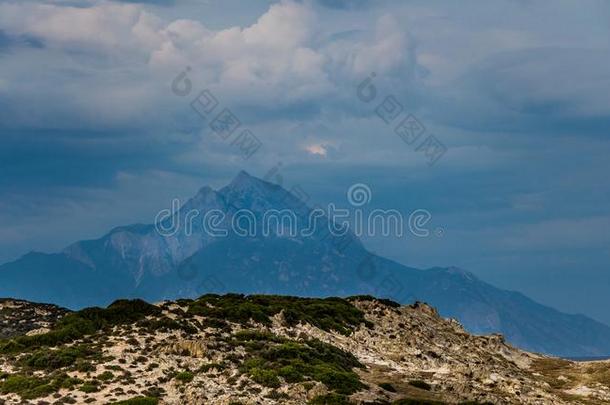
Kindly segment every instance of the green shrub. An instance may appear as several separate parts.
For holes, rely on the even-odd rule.
[[[179,321],[169,318],[164,316],[158,319],[144,319],[140,321],[136,324],[137,326],[145,329],[150,332],[161,331],[181,330],[189,334],[194,334],[198,332],[197,328],[194,327],[187,322]]]
[[[354,373],[350,371],[341,371],[327,365],[316,365],[312,374],[312,378],[325,384],[330,389],[334,390],[340,394],[351,394],[360,390],[366,387],[360,381],[359,377]]]
[[[302,372],[299,368],[294,365],[286,365],[288,366],[281,367],[278,371],[278,375],[283,378],[286,382],[291,383],[295,383],[303,381],[304,377]]]
[[[75,364],[75,369],[80,372],[92,372],[96,371],[97,367],[90,362],[83,360],[78,360]]]
[[[364,387],[357,374],[351,370],[355,367],[363,367],[353,355],[329,344],[324,343],[318,340],[310,340],[298,342],[266,333],[251,331],[244,331],[233,335],[234,339],[233,344],[244,346],[249,355],[241,364],[240,371],[249,374],[254,380],[267,381],[264,385],[273,387],[279,384],[278,376],[291,383],[309,379],[323,383],[329,388],[341,394],[350,394],[356,392]]]
[[[97,380],[98,379],[102,381],[109,381],[113,379],[114,378],[114,374],[113,373],[109,371],[106,371],[101,374],[97,376]]]
[[[137,397],[122,401],[112,403],[115,405],[157,405],[159,401],[159,399],[155,397],[145,397],[139,396],[141,397]]]
[[[217,363],[207,363],[209,364],[204,364],[196,371],[206,373],[213,369],[222,370],[223,370],[227,367],[223,364]]]
[[[277,388],[280,386],[280,382],[278,378],[277,373],[273,370],[267,369],[263,369],[255,367],[249,371],[252,380],[264,386],[273,388]]]
[[[52,349],[40,349],[24,357],[20,362],[22,365],[36,369],[40,369],[53,370],[73,365],[79,359],[85,359],[100,353],[87,345],[80,345],[78,346],[66,347],[54,350]]]
[[[3,394],[12,393],[18,394],[24,399],[32,399],[48,395],[56,391],[48,379],[40,378],[31,376],[17,375],[10,375],[0,386],[0,390]]]
[[[221,321],[229,321],[246,325],[253,321],[267,325],[271,323],[271,317],[283,311],[285,320],[292,327],[300,322],[308,323],[327,331],[333,330],[348,336],[360,324],[372,325],[364,317],[363,313],[346,300],[339,298],[306,298],[270,295],[255,295],[227,294],[222,296],[214,294],[207,294],[189,304],[187,313],[191,315],[199,315]]]
[[[91,393],[99,391],[99,385],[91,381],[83,383],[79,389],[79,390],[86,393]]]
[[[71,389],[75,386],[83,383],[83,381],[82,380],[78,378],[74,378],[70,377],[65,374],[63,374],[61,379],[59,379],[54,382],[54,386],[59,386],[57,387],[67,389]]]
[[[47,377],[43,378],[27,375],[17,374],[7,376],[0,385],[0,393],[6,394],[9,393],[14,393],[18,395],[23,399],[32,399],[48,395],[57,391],[61,388],[70,389],[83,382],[79,379],[70,377],[65,373],[53,373]]]
[[[183,383],[187,383],[192,381],[194,378],[194,374],[188,371],[184,371],[179,373],[173,378]]]

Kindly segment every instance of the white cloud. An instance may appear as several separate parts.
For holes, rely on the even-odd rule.
[[[12,83],[5,97],[20,99],[25,103],[36,104],[36,100],[26,100],[34,95],[20,87],[37,79],[41,65],[61,76],[67,87],[57,87],[57,82],[41,79],[36,93],[46,93],[54,105],[51,120],[67,121],[67,116],[91,119],[91,126],[133,125],[138,116],[148,115],[157,120],[167,120],[177,108],[184,109],[184,102],[175,107],[175,100],[166,85],[188,65],[192,68],[190,77],[196,87],[211,87],[233,106],[243,104],[272,109],[296,103],[341,98],[351,101],[351,88],[344,88],[373,69],[380,74],[407,69],[414,63],[411,44],[405,29],[391,16],[383,16],[371,27],[362,27],[367,34],[363,37],[339,40],[329,44],[319,40],[319,19],[312,4],[284,0],[273,5],[250,26],[233,26],[214,30],[193,19],[166,20],[141,4],[129,4],[101,1],[78,7],[61,4],[46,4],[27,2],[0,3],[0,29],[15,35],[29,35],[41,40],[46,47],[39,54],[23,51],[15,57],[39,61],[28,66],[0,68],[0,78]],[[103,103],[98,115],[90,113],[97,103]],[[44,121],[44,110],[39,118]]]

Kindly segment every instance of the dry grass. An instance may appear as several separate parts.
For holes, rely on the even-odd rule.
[[[553,391],[564,400],[576,403],[597,405],[598,404],[607,404],[609,400],[603,400],[590,397],[588,398],[581,396],[572,395],[566,392],[581,387],[585,387],[603,389],[610,394],[610,361],[580,362],[574,362],[556,358],[542,358],[534,361],[531,367],[531,371],[542,375],[543,380],[548,383]]]

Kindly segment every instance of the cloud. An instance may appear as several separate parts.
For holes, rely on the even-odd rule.
[[[606,51],[596,50],[553,48],[536,48],[526,50],[498,53],[473,66],[463,75],[430,96],[430,104],[436,108],[435,118],[447,124],[479,131],[499,130],[515,132],[578,133],[597,136],[606,133],[607,126],[610,122],[610,108],[605,101],[610,90],[610,72],[606,68],[610,63],[610,57]]]
[[[176,0],[114,0],[116,1],[128,3],[139,3],[146,4],[159,5],[168,6],[172,5],[176,3]]]
[[[370,4],[365,0],[317,0],[317,3],[325,7],[336,9],[351,9],[365,7]]]
[[[407,86],[415,62],[414,46],[405,29],[396,19],[386,14],[379,18],[364,36],[321,42],[317,11],[308,4],[282,1],[273,5],[251,25],[212,29],[199,21],[188,19],[164,20],[139,4],[96,2],[88,7],[57,4],[23,3],[0,3],[0,28],[9,35],[38,38],[49,48],[43,53],[21,52],[19,60],[3,69],[2,74],[12,85],[0,95],[20,103],[37,103],[31,98],[40,98],[40,92],[48,92],[48,98],[63,100],[51,107],[48,116],[56,118],[68,115],[90,118],[92,127],[115,124],[126,126],[129,119],[147,114],[159,119],[172,120],[171,97],[165,85],[187,66],[192,67],[191,80],[198,85],[214,88],[232,103],[267,109],[345,97],[337,94],[351,93],[347,87],[372,71],[390,78],[400,71],[403,87]],[[32,77],[39,73],[37,64],[24,70],[23,61],[44,59],[49,73],[43,76],[35,96],[30,90]],[[53,82],[66,82],[64,87],[50,86],[49,75],[54,75]],[[105,105],[101,111],[91,112],[98,105]],[[159,111],[168,111],[160,116]]]

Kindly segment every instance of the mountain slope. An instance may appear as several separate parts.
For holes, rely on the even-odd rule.
[[[414,269],[369,253],[352,233],[339,238],[323,231],[328,227],[327,219],[322,217],[316,233],[308,236],[281,234],[277,229],[265,236],[258,228],[253,236],[244,237],[230,232],[226,237],[214,236],[204,231],[201,217],[215,209],[226,215],[216,226],[230,231],[232,217],[241,209],[248,209],[259,219],[269,210],[290,210],[301,221],[306,221],[310,209],[281,187],[259,180],[242,171],[229,185],[217,191],[205,186],[175,213],[161,222],[165,229],[179,228],[162,236],[153,225],[134,225],[116,228],[100,239],[77,242],[58,254],[31,253],[14,262],[0,266],[0,295],[52,303],[73,308],[107,304],[120,297],[141,297],[150,301],[198,296],[208,292],[270,293],[304,296],[341,296],[364,294],[386,297],[405,303],[421,300],[436,306],[442,315],[458,319],[472,333],[500,332],[511,342],[525,349],[565,356],[601,356],[610,354],[610,327],[583,316],[564,314],[534,302],[521,294],[495,288],[465,271],[453,268]],[[200,213],[196,221],[185,222],[192,212]],[[256,226],[262,226],[263,221],[257,221]]]

